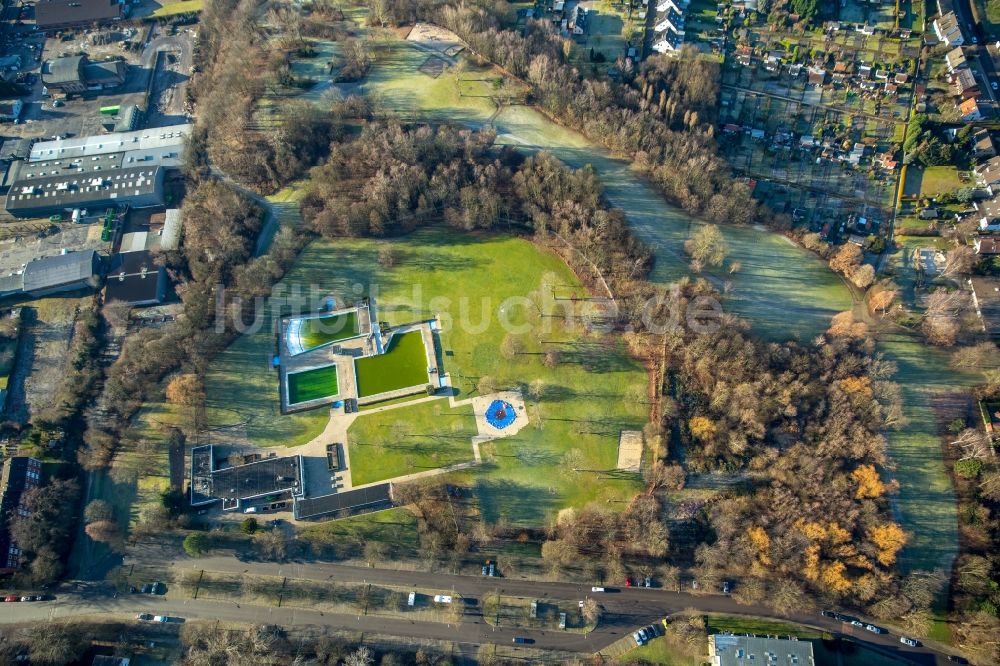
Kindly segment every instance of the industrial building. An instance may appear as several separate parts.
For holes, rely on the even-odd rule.
[[[87,161],[68,162],[44,168],[45,163],[37,164],[17,162],[10,167],[18,171],[9,179],[10,187],[6,199],[6,210],[15,217],[32,218],[68,214],[75,209],[97,209],[127,205],[137,208],[165,205],[164,182],[165,169],[157,165],[121,167],[113,158],[108,165],[107,160],[96,156]],[[92,162],[102,160],[104,164],[96,165]]]
[[[105,301],[119,300],[136,307],[162,304],[166,297],[168,282],[165,266],[158,266],[155,262],[152,254],[147,250],[116,254],[110,260],[110,264],[105,284]]]
[[[40,485],[42,468],[40,460],[25,456],[15,456],[7,460],[0,475],[0,572],[11,573],[20,568],[22,551],[11,538],[9,524],[15,513],[23,509],[23,500],[24,494]]]
[[[167,167],[177,167],[181,166],[184,147],[193,127],[190,123],[174,126],[154,128],[95,136],[70,138],[36,142],[32,147],[28,158],[29,162],[38,162],[50,160],[79,159],[115,153],[123,153],[122,165],[155,160],[159,165]]]
[[[149,213],[142,211],[130,211],[129,231],[123,233],[120,245],[120,252],[125,253],[147,250],[152,251],[162,250],[164,251],[177,250],[180,244],[181,228],[181,217],[179,208]]]
[[[709,636],[709,649],[710,663],[714,666],[745,666],[749,664],[759,664],[769,666],[815,666],[812,642],[804,640],[771,638],[748,635],[716,634]]]
[[[125,16],[127,5],[116,0],[39,0],[35,5],[35,19],[39,30],[59,29],[67,27],[82,26],[90,26],[120,20]]]
[[[39,297],[69,291],[73,291],[98,287],[103,270],[103,263],[100,255],[94,249],[78,252],[69,252],[55,256],[45,257],[27,263],[21,275],[23,293],[33,297]]]
[[[44,63],[42,69],[42,81],[49,93],[77,94],[90,90],[101,90],[119,87],[125,82],[128,66],[126,62],[120,59],[91,63],[85,54],[59,58]]]

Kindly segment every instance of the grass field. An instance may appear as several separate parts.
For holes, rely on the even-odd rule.
[[[289,395],[289,404],[295,404],[319,399],[337,394],[339,390],[338,385],[337,365],[324,367],[288,374],[287,379]]]
[[[359,397],[365,397],[419,385],[426,385],[428,381],[427,367],[428,367],[427,355],[420,330],[416,330],[393,336],[384,354],[356,359],[355,364]]]
[[[333,342],[353,337],[358,335],[359,329],[357,318],[357,312],[347,312],[341,314],[322,317],[313,317],[302,320],[300,333],[303,350],[309,350]]]
[[[359,485],[442,467],[472,460],[473,454],[471,439],[477,432],[472,406],[449,407],[447,400],[441,399],[362,417],[355,421],[348,432],[353,484]]]
[[[476,489],[482,510],[490,522],[505,516],[513,523],[538,525],[563,506],[626,498],[642,484],[637,476],[615,471],[619,430],[641,429],[647,418],[645,370],[627,355],[616,338],[564,327],[556,318],[539,318],[531,307],[518,307],[508,314],[511,322],[548,326],[522,338],[522,352],[507,360],[499,352],[505,333],[497,314],[507,298],[520,296],[537,303],[544,291],[566,299],[587,294],[577,279],[558,257],[540,251],[529,241],[504,236],[426,229],[389,241],[362,240],[316,241],[305,249],[284,280],[284,286],[316,284],[322,293],[347,294],[355,283],[378,288],[379,318],[394,326],[441,315],[440,350],[461,399],[475,393],[478,382],[488,374],[499,387],[535,385],[541,395],[528,406],[532,423],[515,436],[482,447],[485,464],[473,472],[458,473]],[[361,415],[350,440],[353,478],[355,483],[471,458],[472,417],[450,415],[446,400]],[[248,435],[255,443],[271,445],[301,442],[318,434],[327,421],[325,409],[287,416],[274,413],[277,394],[275,375],[266,362],[275,342],[266,323],[260,332],[242,336],[214,361],[208,372],[207,392],[212,422],[231,423],[246,417]],[[366,470],[365,447],[379,445],[368,435],[402,432],[396,422],[416,425],[393,443],[415,440],[414,450],[382,448],[394,466]],[[387,241],[397,253],[393,268],[382,269],[376,260],[380,246]],[[554,369],[543,365],[543,349],[559,350],[562,360]],[[589,472],[570,473],[562,462],[568,454]],[[423,411],[442,407],[440,416]]]
[[[182,0],[180,1],[162,5],[153,12],[152,16],[156,18],[171,16],[187,13],[197,12],[201,12],[204,4],[204,0]]]
[[[307,526],[299,531],[299,538],[311,544],[335,550],[339,558],[355,557],[361,554],[366,543],[376,541],[389,545],[397,556],[410,557],[418,554],[420,544],[415,518],[406,508],[396,508],[390,510],[373,513]]]
[[[913,197],[917,196],[931,198],[943,193],[952,192],[962,187],[963,183],[959,178],[957,169],[950,166],[937,166],[921,168],[910,165],[907,169],[904,185],[904,196]]]

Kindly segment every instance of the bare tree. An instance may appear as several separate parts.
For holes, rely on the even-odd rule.
[[[956,447],[961,451],[961,460],[972,459],[986,460],[992,456],[992,443],[986,433],[978,429],[972,428],[967,428],[961,432],[957,438],[949,444]]]

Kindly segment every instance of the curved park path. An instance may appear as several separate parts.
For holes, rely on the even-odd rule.
[[[498,143],[549,152],[573,167],[591,165],[603,184],[608,202],[624,211],[637,235],[653,249],[657,259],[651,279],[664,284],[691,274],[682,256],[683,243],[700,222],[670,204],[625,161],[617,159],[579,134],[561,127],[531,107],[509,106],[497,110],[486,94],[462,92],[464,85],[477,79],[441,81],[452,74],[446,72],[434,80],[417,70],[430,57],[426,49],[402,40],[378,44],[375,63],[366,81],[339,92],[336,84],[320,83],[325,95],[344,93],[374,94],[385,107],[411,120],[447,120],[475,127],[494,126]],[[879,351],[900,366],[896,379],[903,387],[907,426],[887,434],[896,475],[901,487],[896,507],[898,517],[912,537],[900,560],[904,569],[940,569],[948,573],[957,551],[958,530],[954,494],[943,465],[937,426],[952,415],[963,415],[961,397],[980,375],[958,373],[949,367],[946,354],[930,349],[912,334],[894,332],[879,336]],[[739,261],[742,267],[735,274],[710,276],[715,285],[730,284],[723,307],[751,321],[755,334],[774,340],[793,338],[807,342],[826,329],[833,314],[859,306],[856,297],[820,259],[777,234],[748,227],[724,227],[723,231],[730,246],[730,259]],[[900,264],[902,258],[895,256],[890,262]],[[909,269],[899,264],[896,272]]]

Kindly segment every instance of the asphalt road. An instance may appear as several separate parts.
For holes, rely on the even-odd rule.
[[[150,612],[190,619],[220,619],[229,621],[290,626],[310,625],[419,638],[481,644],[510,644],[514,636],[526,636],[536,641],[531,647],[587,653],[597,652],[644,625],[656,622],[667,615],[690,609],[705,613],[750,614],[795,622],[862,641],[878,649],[919,664],[948,663],[944,652],[925,646],[913,649],[899,643],[898,634],[879,635],[813,614],[777,615],[767,607],[746,607],[723,595],[697,596],[658,589],[610,588],[605,593],[592,593],[589,585],[452,575],[438,573],[367,568],[325,563],[245,563],[231,557],[211,557],[176,562],[174,571],[189,569],[240,574],[244,573],[312,580],[378,584],[438,591],[452,595],[466,609],[457,625],[378,616],[334,613],[303,609],[207,600],[140,595],[112,596],[110,588],[99,585],[73,593],[59,594],[55,601],[27,603],[0,603],[0,623],[48,620],[85,615]],[[504,627],[494,628],[482,617],[482,598],[495,592],[506,595],[573,602],[592,595],[602,607],[602,618],[598,628],[586,636],[554,630],[536,631]]]

